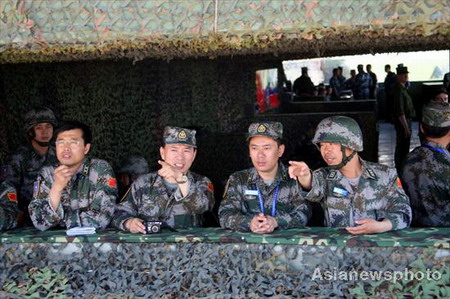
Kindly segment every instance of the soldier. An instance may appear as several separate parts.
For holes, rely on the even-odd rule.
[[[276,228],[285,229],[305,226],[311,214],[311,208],[309,203],[305,202],[301,195],[298,184],[288,178],[287,168],[278,161],[286,149],[282,142],[283,125],[278,122],[263,122],[259,123],[252,123],[249,127],[247,137],[250,155],[254,168],[238,171],[230,176],[219,211],[219,218],[221,227],[241,231],[251,231],[255,233],[272,233]]]
[[[297,97],[303,97],[314,96],[314,92],[315,88],[313,83],[309,76],[308,75],[308,68],[306,67],[302,67],[301,70],[301,76],[294,81],[293,90]]]
[[[42,167],[51,165],[57,162],[54,147],[49,144],[53,136],[53,132],[57,124],[56,117],[50,108],[42,107],[33,109],[27,112],[25,118],[24,130],[30,143],[25,146],[20,146],[16,152],[8,158],[0,173],[0,181],[5,181],[14,186],[18,194],[18,204],[21,212],[19,218],[19,226],[24,225],[28,226],[32,225],[28,212],[28,205],[32,199],[33,191],[33,184],[36,179],[39,172]]]
[[[117,196],[116,180],[112,169],[108,163],[103,160],[86,157],[91,147],[92,137],[90,129],[86,124],[76,121],[69,121],[64,123],[55,131],[56,141],[56,152],[60,165],[46,166],[40,172],[34,186],[33,199],[29,206],[30,215],[34,225],[40,230],[45,230],[52,227],[59,226],[68,228],[77,227],[94,227],[103,230],[109,223],[114,211],[114,206]]]
[[[403,191],[395,170],[390,167],[362,160],[357,154],[363,150],[363,139],[361,130],[356,121],[351,118],[343,116],[327,117],[318,124],[313,141],[318,147],[324,160],[329,165],[311,173],[309,167],[303,162],[290,161],[289,174],[291,178],[297,179],[303,189],[310,190],[306,195],[306,199],[315,202],[320,202],[324,208],[326,225],[330,227],[346,227],[346,230],[353,234],[381,233],[386,231],[402,229],[409,226],[411,219],[411,210],[408,198]]]
[[[0,185],[0,231],[5,230],[12,229],[17,226],[17,218],[19,214],[19,210],[17,200],[17,194],[15,188],[7,182],[2,182]]]
[[[355,82],[355,96],[354,94],[355,99],[369,99],[369,89],[372,83],[372,81],[371,77],[368,73],[364,72],[363,65],[361,65],[361,64],[357,66],[358,74],[356,75]]]
[[[400,64],[397,68],[397,81],[393,88],[392,95],[393,102],[394,124],[396,132],[395,164],[396,169],[400,173],[402,163],[409,151],[412,127],[412,120],[415,116],[415,111],[412,99],[406,86],[408,79],[408,68]]]
[[[366,67],[367,74],[371,77],[371,82],[369,88],[369,99],[376,99],[377,89],[377,77],[375,73],[373,71],[372,73],[372,68],[371,64],[367,64]]]
[[[122,199],[126,192],[129,188],[132,182],[134,182],[140,175],[149,173],[149,169],[148,164],[144,157],[137,155],[132,155],[127,157],[122,161],[120,163],[118,168],[116,172],[119,185],[119,198]]]
[[[167,126],[164,131],[163,138],[163,144],[160,148],[160,154],[162,159],[157,162],[162,166],[158,171],[141,176],[133,182],[130,189],[122,202],[116,207],[113,225],[119,229],[133,233],[145,233],[144,221],[162,221],[167,226],[176,228],[183,227],[200,227],[202,223],[202,213],[212,209],[214,204],[214,195],[212,183],[208,178],[189,171],[197,152],[197,148],[195,135],[197,131],[184,128]]]
[[[450,143],[450,106],[446,103],[430,103],[423,107],[421,130],[425,136],[425,142],[408,154],[403,165],[401,176],[406,193],[410,197],[413,214],[413,226],[439,226],[450,227],[450,151],[446,148]]]

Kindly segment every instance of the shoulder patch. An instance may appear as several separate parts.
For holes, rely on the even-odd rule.
[[[13,192],[9,193],[7,193],[7,198],[8,196],[9,201],[13,202],[17,202],[17,194]]]
[[[402,187],[402,183],[400,179],[400,178],[397,177],[396,183],[399,188],[404,188]]]
[[[115,188],[117,186],[116,179],[114,178],[109,178],[108,181],[108,186]]]
[[[207,183],[207,188],[212,192],[214,192],[214,188],[212,183],[210,182]]]

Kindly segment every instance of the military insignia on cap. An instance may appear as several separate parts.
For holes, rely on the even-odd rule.
[[[187,137],[187,135],[185,131],[183,130],[181,130],[178,135],[178,139],[186,139]]]
[[[262,124],[260,124],[257,129],[257,132],[262,133],[266,131],[266,127]]]

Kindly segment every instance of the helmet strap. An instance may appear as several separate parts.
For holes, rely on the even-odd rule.
[[[50,144],[50,142],[42,142],[38,141],[34,138],[31,140],[34,140],[39,146],[44,147],[48,147]]]
[[[345,147],[341,145],[342,159],[341,163],[337,165],[328,166],[333,169],[339,169],[343,167],[355,156],[356,152],[357,151],[353,151],[349,156],[346,156],[345,149]]]

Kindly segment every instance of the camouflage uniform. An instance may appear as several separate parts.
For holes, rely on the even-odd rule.
[[[278,170],[275,178],[271,184],[267,185],[258,173],[257,169],[253,167],[249,169],[239,171],[231,175],[228,181],[224,196],[219,209],[219,218],[221,226],[225,228],[242,231],[250,231],[250,221],[258,214],[262,212],[260,206],[258,189],[263,200],[264,211],[266,215],[270,215],[274,212],[279,228],[283,229],[299,227],[305,226],[311,214],[311,206],[301,197],[301,190],[296,182],[289,178],[288,169],[280,163],[278,163]],[[263,122],[261,123],[252,123],[249,127],[247,140],[254,136],[265,136],[276,140],[282,138],[283,127],[281,123],[277,122]],[[275,211],[272,211],[273,199],[277,197]],[[278,185],[278,198],[275,194]]]
[[[181,227],[198,227],[202,226],[202,214],[207,211],[212,209],[214,202],[214,195],[211,181],[207,178],[190,171],[185,175],[188,177],[189,192],[184,198],[178,188],[175,192],[170,192],[165,183],[163,178],[156,172],[140,176],[131,186],[130,190],[124,201],[116,206],[116,210],[112,224],[116,227],[122,230],[127,230],[124,226],[125,221],[131,218],[139,218],[147,221],[152,220],[159,220],[174,228]]]
[[[36,228],[43,230],[56,226],[61,226],[69,228],[81,226],[103,229],[109,224],[114,212],[114,206],[117,196],[116,180],[111,167],[106,161],[98,159],[93,159],[85,158],[77,173],[73,176],[64,190],[61,195],[61,203],[56,211],[53,210],[50,204],[49,192],[54,182],[54,176],[55,166],[44,167],[41,171],[35,184],[34,197],[29,206],[30,216]]]
[[[43,167],[52,165],[57,163],[56,153],[54,147],[50,145],[47,153],[43,156],[35,150],[30,143],[26,146],[20,146],[14,154],[7,158],[5,163],[0,172],[0,181],[5,181],[11,184],[16,188],[18,195],[18,199],[19,209],[25,213],[25,224],[31,225],[31,221],[28,214],[28,206],[33,197],[33,184],[37,177],[39,172]],[[51,123],[54,128],[57,124],[56,118],[51,110],[47,108],[31,109],[25,116],[25,122],[24,129],[26,133],[33,128],[36,124],[46,122]]]
[[[387,218],[392,222],[392,231],[408,227],[411,221],[411,210],[408,198],[402,188],[394,168],[366,161],[361,159],[362,173],[356,186],[337,169],[330,167],[323,167],[313,172],[311,191],[304,194],[307,200],[315,202],[320,202],[325,212],[325,224],[329,227],[338,227],[355,226],[355,220],[366,218],[380,220]],[[358,124],[352,118],[341,116],[325,118],[318,126],[313,141],[317,145],[323,142],[340,143],[343,149],[348,148],[356,152],[363,151],[362,134]]]
[[[113,223],[114,226],[122,230],[126,230],[124,223],[131,218],[139,218],[147,221],[152,220],[156,220],[163,221],[165,224],[175,228],[186,227],[198,227],[202,226],[202,213],[212,210],[214,203],[214,197],[213,186],[210,180],[206,177],[202,176],[188,170],[184,177],[189,185],[188,193],[184,198],[175,182],[173,188],[169,188],[168,183],[156,172],[140,176],[136,181],[132,183],[131,187],[123,202],[117,205]],[[184,128],[167,126],[164,131],[163,138],[165,144],[184,144],[196,148],[196,131]]]
[[[275,190],[277,185],[280,184],[276,209],[276,219],[280,228],[285,229],[305,226],[311,214],[311,207],[309,203],[305,202],[301,194],[301,190],[295,180],[290,179],[286,167],[279,162],[278,172],[275,179],[270,186],[266,185],[255,168],[239,171],[231,175],[227,184],[226,192],[219,208],[219,218],[221,226],[225,228],[242,231],[249,231],[252,218],[261,212],[260,209],[258,196],[249,192],[259,189],[264,200],[264,209],[267,215],[272,211],[272,204]]]
[[[413,225],[418,226],[439,226],[450,227],[450,153],[447,149],[436,143],[427,140],[423,145],[416,148],[408,154],[404,162],[401,176],[404,188],[410,198],[413,211]],[[423,108],[423,123],[433,127],[437,127],[441,128],[450,127],[450,109],[448,105],[441,105],[443,109],[437,108],[440,104],[429,104]]]
[[[17,201],[17,194],[15,188],[5,182],[0,184],[0,230],[6,230],[15,228],[17,224],[17,218],[19,211]]]

